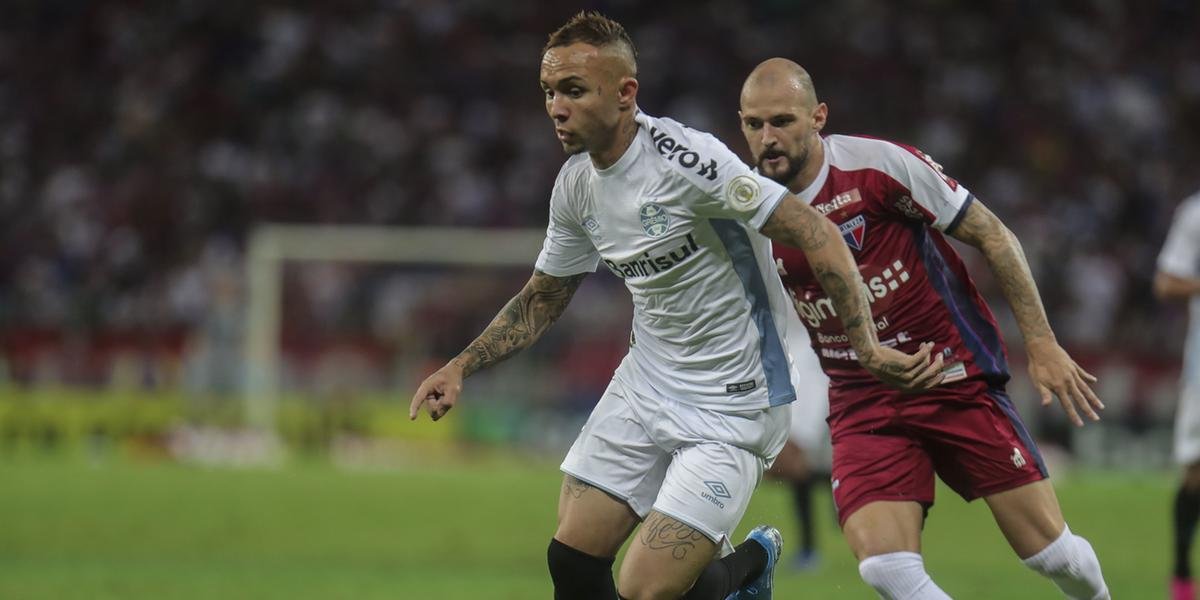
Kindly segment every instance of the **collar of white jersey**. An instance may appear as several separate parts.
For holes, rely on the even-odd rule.
[[[639,130],[635,135],[629,146],[617,161],[605,169],[601,169],[595,168],[595,163],[591,163],[597,175],[604,177],[610,177],[624,172],[636,161],[641,149],[641,145],[639,138],[641,131]],[[650,125],[648,121],[649,117],[644,115],[638,108],[634,118],[640,129],[648,129]]]

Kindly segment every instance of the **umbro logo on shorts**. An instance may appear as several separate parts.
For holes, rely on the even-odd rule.
[[[732,497],[727,487],[723,482],[717,481],[703,481],[704,485],[708,488],[708,491],[702,491],[700,496],[722,509],[726,506],[720,499],[730,499]]]

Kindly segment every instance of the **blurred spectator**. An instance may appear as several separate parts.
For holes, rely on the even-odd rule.
[[[238,262],[248,231],[261,222],[543,227],[549,189],[563,158],[544,114],[536,79],[541,43],[574,9],[525,0],[511,2],[371,0],[292,6],[279,2],[217,3],[70,2],[50,0],[9,5],[0,24],[0,328],[9,350],[31,330],[82,340],[113,331],[189,332],[195,353],[188,372],[220,390],[236,384],[241,284]],[[1177,353],[1179,342],[1145,290],[1175,200],[1200,184],[1195,167],[1200,155],[1200,8],[1191,1],[1050,3],[1027,0],[968,3],[913,1],[778,2],[643,3],[616,0],[594,4],[628,25],[642,52],[641,107],[714,132],[738,151],[736,92],[750,67],[769,55],[788,56],[808,67],[831,110],[830,132],[873,134],[919,144],[994,208],[1023,240],[1054,321],[1068,346]],[[364,270],[329,264],[288,283],[287,332],[330,329],[394,345],[403,339],[403,311],[420,300],[387,275],[369,278],[366,292],[342,284]],[[568,362],[583,369],[590,355],[575,353]]]

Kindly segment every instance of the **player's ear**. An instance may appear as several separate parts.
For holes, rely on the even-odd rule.
[[[636,103],[636,96],[639,85],[635,77],[622,77],[619,81],[617,90],[618,92],[618,102],[621,110],[626,110],[632,108]]]
[[[814,109],[812,113],[812,124],[814,132],[820,132],[826,124],[828,111],[827,103],[821,102]]]

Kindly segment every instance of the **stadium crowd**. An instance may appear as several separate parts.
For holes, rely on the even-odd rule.
[[[20,2],[0,20],[0,338],[8,355],[18,351],[31,332],[207,332],[234,350],[241,294],[240,263],[249,230],[263,222],[509,227],[543,227],[549,190],[563,158],[543,110],[537,83],[538,55],[547,33],[578,8],[533,2],[381,0],[291,5],[279,3]],[[641,108],[712,132],[745,157],[735,113],[741,80],[765,56],[783,55],[806,65],[831,113],[827,132],[867,134],[907,141],[925,150],[999,214],[1023,241],[1053,321],[1068,347],[1085,351],[1119,347],[1145,355],[1178,356],[1182,312],[1165,313],[1149,293],[1155,258],[1177,201],[1200,185],[1200,36],[1200,6],[1185,0],[1072,2],[765,2],[653,3],[613,0],[592,4],[629,25],[640,50]],[[420,315],[445,298],[415,293],[383,269],[326,265],[294,272],[287,282],[286,332],[328,332],[395,344],[403,332],[403,315]],[[477,300],[480,311],[512,292],[504,289]]]

